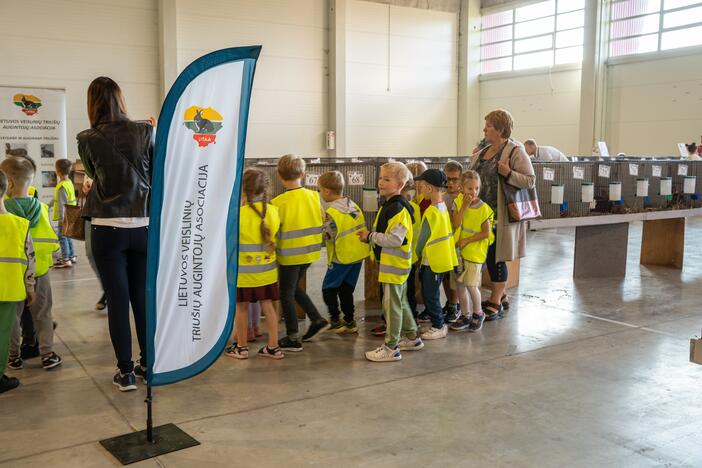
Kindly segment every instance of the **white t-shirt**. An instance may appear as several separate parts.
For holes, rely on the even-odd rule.
[[[561,162],[568,161],[567,157],[559,150],[557,148],[550,146],[537,146],[535,155],[533,156],[534,161],[547,162]]]

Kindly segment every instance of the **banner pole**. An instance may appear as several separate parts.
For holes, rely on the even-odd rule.
[[[147,395],[145,401],[147,405],[147,440],[150,444],[154,442],[153,437],[153,431],[152,408],[152,400],[153,402],[152,393],[152,388],[150,384],[147,384]]]

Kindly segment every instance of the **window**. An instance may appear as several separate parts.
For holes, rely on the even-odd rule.
[[[483,16],[481,27],[481,73],[485,74],[541,67],[549,67],[554,65],[582,62],[583,48],[585,0],[548,0],[517,8]],[[665,0],[680,3],[690,0]]]
[[[702,1],[698,0],[619,0],[612,3],[610,14],[611,19],[609,52],[612,57],[674,49],[702,45]]]

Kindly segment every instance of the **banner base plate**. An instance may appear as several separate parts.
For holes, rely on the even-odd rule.
[[[153,428],[153,442],[148,442],[146,430],[130,433],[99,441],[101,445],[117,459],[122,465],[126,465],[172,452],[199,445],[200,443],[175,425],[171,423]]]

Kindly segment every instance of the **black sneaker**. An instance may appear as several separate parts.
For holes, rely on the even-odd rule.
[[[311,323],[306,333],[303,335],[302,340],[304,342],[310,341],[314,336],[328,326],[329,322],[325,319],[321,319]]]
[[[23,343],[20,349],[20,357],[23,359],[29,359],[37,357],[40,355],[38,342],[36,341],[32,344],[27,344]]]
[[[113,378],[113,384],[118,387],[121,392],[133,391],[137,389],[136,383],[136,379],[134,373],[132,372],[126,374],[122,374],[118,371]]]
[[[457,305],[453,305],[455,306],[450,306],[447,311],[444,318],[445,318],[444,322],[452,323],[456,321],[459,317],[461,317],[460,307]]]
[[[147,384],[147,368],[138,364],[134,366],[134,372],[135,376],[141,378],[143,384]]]
[[[292,352],[299,352],[303,350],[303,347],[300,341],[296,340],[293,340],[286,336],[279,340],[279,346],[282,350]]]
[[[95,309],[98,310],[104,310],[106,307],[107,305],[106,296],[104,292],[101,297],[95,305]]]
[[[460,316],[457,320],[450,325],[449,326],[450,329],[454,331],[463,331],[468,330],[468,329],[470,325],[470,320],[468,317],[464,316]]]
[[[17,357],[13,358],[11,356],[8,360],[7,367],[8,368],[12,370],[19,370],[23,368],[23,361],[21,357]]]
[[[476,332],[480,330],[482,330],[481,329],[486,318],[486,315],[483,313],[479,315],[474,314],[473,313],[470,321],[469,332]]]
[[[45,357],[42,357],[42,365],[43,369],[48,370],[55,367],[59,366],[62,362],[62,360],[60,356],[53,352],[51,354]]]
[[[14,377],[9,377],[4,374],[0,376],[0,394],[13,389],[19,386],[19,380]]]
[[[428,311],[424,311],[418,314],[417,318],[417,322],[420,323],[426,323],[431,322],[431,316]]]

